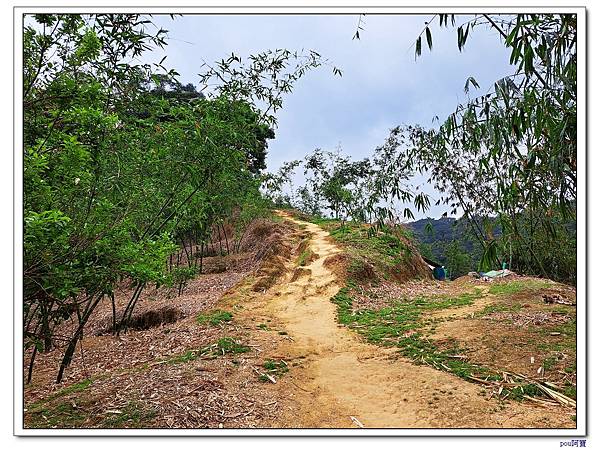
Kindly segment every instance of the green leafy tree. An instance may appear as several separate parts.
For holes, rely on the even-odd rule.
[[[472,260],[470,256],[459,241],[454,240],[445,247],[444,255],[446,262],[446,266],[450,274],[450,278],[457,278],[468,273],[468,272],[472,270],[473,266]]]
[[[64,352],[56,380],[60,382],[91,315],[102,301],[112,300],[114,332],[125,330],[146,285],[178,284],[180,293],[185,281],[202,270],[202,260],[217,232],[225,234],[226,221],[235,229],[236,241],[227,251],[239,248],[240,236],[253,218],[265,213],[259,188],[268,139],[272,138],[276,120],[272,113],[282,106],[283,98],[302,75],[324,62],[314,51],[307,56],[284,51],[268,52],[250,57],[250,66],[244,67],[240,58],[229,61],[240,65],[219,64],[202,75],[201,83],[217,78],[217,88],[207,96],[177,80],[178,73],[163,66],[164,59],[157,64],[136,64],[144,52],[166,45],[165,30],[156,28],[146,16],[134,14],[41,14],[25,18],[23,90],[24,116],[24,315],[25,350],[31,350],[29,380],[33,369],[36,353],[60,346]],[[115,310],[114,290],[118,284],[129,284],[132,294],[123,311]],[[67,319],[75,320],[75,331],[63,341],[55,340],[55,330]]]
[[[492,88],[460,105],[437,128],[427,129],[418,126],[400,127],[393,130],[382,149],[390,165],[386,173],[398,173],[401,181],[407,172],[425,174],[442,195],[437,204],[446,205],[450,214],[464,213],[484,251],[482,255],[495,260],[495,267],[499,266],[503,248],[510,242],[514,253],[529,255],[521,260],[529,262],[520,267],[524,272],[548,276],[553,273],[544,261],[553,252],[566,246],[574,253],[573,239],[567,238],[570,223],[575,220],[576,178],[576,148],[577,34],[576,17],[571,14],[535,14],[501,15],[477,14],[467,18],[459,25],[454,15],[438,14],[428,21],[415,43],[415,57],[422,55],[424,40],[430,50],[434,50],[432,30],[436,22],[441,27],[456,28],[458,46],[461,51],[481,27],[495,33],[510,50],[509,62],[515,70],[495,82]],[[412,194],[410,185],[403,182],[379,184],[385,194],[404,201],[411,200],[419,209],[428,208],[430,201]],[[478,217],[493,217],[502,228],[501,242],[491,238],[479,222]],[[575,280],[575,267],[563,266],[560,271],[562,280]],[[548,246],[540,246],[528,229],[532,227],[542,233]],[[464,87],[467,94],[480,87],[474,77],[468,77]],[[524,228],[524,219],[531,224]]]

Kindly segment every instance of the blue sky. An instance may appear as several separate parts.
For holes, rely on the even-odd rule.
[[[293,93],[285,98],[283,109],[279,111],[276,138],[269,143],[268,170],[274,171],[285,161],[302,157],[316,148],[333,149],[340,144],[345,153],[357,158],[369,156],[374,148],[383,143],[389,129],[401,124],[419,124],[432,127],[432,117],[439,116],[442,120],[467,98],[463,90],[466,79],[473,75],[481,87],[479,94],[489,89],[498,78],[513,72],[508,63],[508,52],[493,31],[480,27],[461,53],[457,50],[455,30],[433,27],[433,51],[424,48],[422,56],[415,61],[413,43],[431,16],[405,15],[369,15],[365,17],[360,40],[352,40],[359,15],[187,15],[173,20],[167,16],[154,16],[154,22],[169,31],[166,66],[176,69],[185,83],[199,84],[198,74],[204,61],[211,63],[234,53],[245,56],[269,49],[286,48],[291,50],[314,49],[343,71],[342,78],[333,75],[331,68],[324,67],[309,73],[299,81]],[[437,218],[444,210],[434,207],[427,215]],[[457,24],[467,21],[467,17],[457,17]]]

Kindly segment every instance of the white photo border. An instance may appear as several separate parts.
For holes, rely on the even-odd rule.
[[[14,195],[13,200],[13,329],[14,348],[13,365],[13,432],[15,436],[379,436],[385,436],[470,437],[511,436],[534,437],[582,437],[588,434],[588,398],[587,377],[588,373],[587,324],[588,313],[587,194],[587,55],[586,8],[561,6],[543,7],[508,7],[390,6],[238,6],[234,5],[206,6],[131,6],[56,6],[15,6],[13,10],[14,67],[13,108]],[[575,429],[474,429],[470,428],[450,429],[441,428],[339,429],[128,429],[32,429],[24,428],[23,418],[24,384],[22,371],[24,358],[22,347],[23,337],[22,325],[23,263],[23,146],[22,49],[23,14],[40,13],[110,13],[182,14],[257,15],[267,14],[306,15],[373,14],[384,15],[415,15],[438,13],[470,14],[477,13],[569,13],[577,15],[577,47],[580,57],[577,61],[578,84],[577,91],[577,131],[580,137],[577,149],[579,164],[577,202],[577,298],[585,300],[577,305],[577,337],[578,391],[586,395],[577,395],[577,424]]]

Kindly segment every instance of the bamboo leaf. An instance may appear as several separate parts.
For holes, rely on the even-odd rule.
[[[432,37],[431,32],[429,28],[430,27],[426,27],[425,31],[426,33],[426,37],[428,46],[431,51],[432,48]]]

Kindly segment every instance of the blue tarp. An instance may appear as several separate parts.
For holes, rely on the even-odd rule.
[[[433,275],[436,280],[442,281],[446,279],[446,273],[444,268],[442,267],[435,267],[433,270]]]

